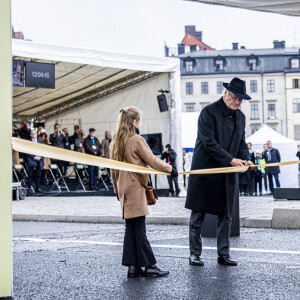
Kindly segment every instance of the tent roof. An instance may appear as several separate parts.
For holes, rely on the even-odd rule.
[[[213,0],[215,1],[207,0],[188,0],[191,1],[195,1],[204,3],[209,4],[216,4],[241,8],[247,9],[267,12],[271,12],[288,15],[300,16],[300,2],[296,0]]]
[[[274,144],[278,145],[283,144],[297,145],[296,141],[286,137],[282,135],[267,125],[263,125],[261,128],[252,135],[246,139],[247,142],[251,142],[253,145],[256,144],[262,145],[266,143],[268,139],[269,140]]]
[[[32,61],[44,63],[51,63],[55,64],[55,89],[44,89],[13,86],[13,111],[14,121],[19,120],[25,117],[33,117],[43,120],[78,106],[134,84],[147,79],[161,72],[172,72],[179,71],[179,59],[175,58],[159,58],[126,54],[101,51],[96,49],[78,48],[34,43],[29,41],[18,40],[12,39],[12,54],[14,60]]]

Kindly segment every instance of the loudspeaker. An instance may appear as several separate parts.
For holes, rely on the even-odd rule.
[[[168,107],[166,97],[163,93],[162,95],[158,95],[157,98],[159,106],[160,112],[163,112],[168,111]]]

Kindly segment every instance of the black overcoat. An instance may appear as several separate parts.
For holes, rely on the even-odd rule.
[[[233,111],[228,109],[222,97],[221,99],[203,108],[198,119],[198,131],[196,143],[192,161],[191,170],[214,168],[228,167],[230,162],[234,158],[239,158],[245,160],[249,160],[249,153],[247,145],[245,141],[245,115],[239,110]],[[199,175],[194,174],[189,177],[187,196],[185,207],[194,211],[202,212],[217,215],[222,215],[226,212],[229,217],[231,216],[234,201],[238,195],[238,173]]]
[[[281,157],[279,152],[278,149],[274,148],[272,148],[271,151],[271,160],[268,160],[268,150],[264,152],[264,156],[266,160],[266,163],[274,163],[279,162],[281,161]],[[266,174],[268,175],[272,175],[279,174],[280,172],[280,167],[278,166],[274,166],[272,167],[266,167]]]

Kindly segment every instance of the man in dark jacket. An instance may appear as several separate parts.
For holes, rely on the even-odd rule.
[[[41,175],[41,168],[44,167],[44,157],[33,155],[27,154],[28,172],[28,185],[29,191],[30,193],[33,181],[34,177],[35,178],[36,190],[36,192],[44,192],[40,189]],[[35,130],[31,130],[30,134],[31,138],[31,141],[35,143],[42,143],[41,141],[37,140],[37,133]]]
[[[65,145],[68,141],[68,140],[63,131],[61,131],[60,126],[59,124],[55,124],[54,127],[54,133],[52,134],[50,134],[50,142],[52,145],[53,146],[65,149]],[[52,163],[57,164],[61,172],[62,174],[63,172],[63,168],[64,162],[60,160],[57,160],[51,159]],[[58,177],[58,173],[56,171],[56,177]],[[61,181],[60,183],[62,183]]]
[[[99,156],[101,155],[101,148],[99,140],[95,137],[95,131],[97,131],[93,128],[90,128],[88,137],[85,138],[83,145],[84,145],[85,153],[92,155]],[[97,186],[97,182],[99,174],[99,168],[100,167],[88,165],[89,181],[89,187],[91,191],[98,190]]]
[[[274,176],[276,184],[276,187],[280,187],[280,183],[279,178],[280,169],[279,166],[275,166],[271,167],[266,167],[266,174],[268,175],[268,179],[269,183],[270,194],[273,194],[274,188],[273,182],[273,178],[272,177]],[[267,144],[268,148],[265,152],[265,155],[266,163],[273,163],[280,162],[281,160],[280,154],[278,150],[278,149],[272,147],[272,145],[271,141],[267,141]]]
[[[165,158],[166,163],[171,165],[172,167],[173,168],[177,170],[176,162],[176,158],[177,156],[176,152],[172,149],[171,148],[170,144],[167,144],[165,148],[165,152],[162,154],[161,159],[164,160]],[[176,197],[179,197],[180,191],[178,184],[178,175],[177,177],[167,176],[168,181],[169,185],[169,197],[174,197],[174,192],[173,181],[174,181],[176,193]]]
[[[235,167],[254,164],[249,159],[249,153],[247,145],[245,142],[245,117],[239,108],[243,100],[248,100],[252,99],[246,93],[246,82],[238,78],[234,78],[230,83],[224,83],[225,91],[223,97],[217,101],[205,107],[200,114],[198,121],[198,133],[192,163],[191,170],[227,167],[231,166]],[[203,266],[204,264],[200,258],[202,250],[201,230],[204,219],[206,213],[218,215],[217,234],[218,262],[220,264],[233,266],[238,265],[236,261],[230,259],[229,252],[229,243],[231,228],[232,212],[233,204],[238,195],[237,181],[238,173],[228,173],[226,174],[198,175],[196,174],[190,175],[187,193],[187,197],[185,207],[191,210],[190,225],[190,256],[189,260],[191,265]]]

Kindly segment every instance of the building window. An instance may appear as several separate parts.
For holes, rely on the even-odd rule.
[[[193,71],[193,61],[186,61],[185,64],[185,70],[188,74],[189,73]]]
[[[208,82],[201,82],[201,93],[204,94],[208,94]]]
[[[250,92],[255,93],[253,92],[257,92],[257,80],[250,80]]]
[[[296,113],[300,112],[300,98],[296,98],[298,99],[293,99],[293,112]]]
[[[217,81],[217,94],[221,94],[223,91],[224,90],[223,81]]]
[[[259,130],[257,129],[259,128],[255,127],[251,129],[251,134],[253,134],[257,131]]]
[[[194,112],[194,106],[187,106],[186,108],[186,112]]]
[[[298,58],[294,58],[290,60],[291,66],[291,68],[299,68],[299,59]]]
[[[267,91],[270,92],[274,92],[275,90],[275,80],[267,80]]]
[[[255,59],[249,59],[249,70],[256,70],[257,60]]]
[[[296,140],[300,140],[300,125],[294,125],[294,139]]]
[[[276,117],[275,104],[268,104],[268,118],[271,119],[276,119]]]
[[[216,71],[222,71],[224,67],[224,63],[223,60],[216,60]]]
[[[188,95],[192,95],[193,93],[193,82],[186,82],[186,94]]]
[[[292,79],[292,83],[294,90],[296,88],[300,88],[299,81],[299,79]]]
[[[259,119],[258,106],[258,104],[251,104],[251,119]]]

